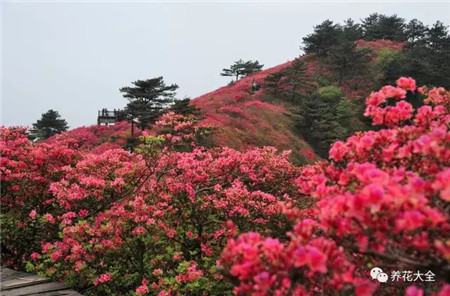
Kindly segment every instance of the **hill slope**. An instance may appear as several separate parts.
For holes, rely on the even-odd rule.
[[[201,124],[215,126],[214,141],[216,145],[232,147],[239,150],[254,146],[274,146],[281,150],[292,150],[292,158],[299,161],[310,161],[316,158],[312,149],[306,141],[295,132],[293,115],[284,104],[268,102],[263,99],[264,87],[255,92],[251,91],[253,81],[260,85],[268,75],[282,70],[290,66],[291,62],[286,63],[261,71],[242,79],[231,85],[220,88],[214,91],[193,99],[192,103],[205,114]]]
[[[214,127],[213,138],[213,144],[217,146],[226,146],[239,150],[244,150],[252,147],[273,146],[281,150],[291,150],[291,160],[299,163],[312,162],[320,158],[315,151],[311,143],[307,141],[308,135],[300,132],[297,127],[298,116],[292,103],[281,98],[275,98],[269,95],[264,85],[265,78],[272,74],[282,72],[294,65],[292,60],[279,65],[253,74],[228,85],[191,100],[191,104],[197,107],[202,113],[200,125]],[[305,55],[299,58],[306,63],[308,75],[313,79],[316,86],[337,85],[346,97],[362,106],[364,98],[375,88],[382,74],[379,68],[380,61],[386,53],[398,52],[402,49],[403,43],[387,40],[367,41],[361,40],[356,44],[361,48],[368,48],[372,50],[370,70],[364,77],[344,81],[340,86],[333,82],[333,73],[313,55]],[[125,145],[131,135],[129,122],[120,122],[113,126],[98,126],[80,127],[50,138],[48,141],[61,140],[69,141],[73,146],[82,149],[95,150],[99,152],[114,147],[120,147]],[[258,91],[252,92],[252,85],[254,81],[261,87]]]
[[[280,65],[264,70],[243,78],[234,83],[198,97],[192,100],[192,104],[199,108],[204,115],[202,124],[215,126],[214,141],[216,145],[227,146],[240,150],[248,147],[269,145],[274,146],[281,150],[292,150],[292,160],[299,162],[309,162],[318,159],[312,148],[296,128],[296,117],[292,110],[292,104],[281,100],[271,101],[265,100],[265,90],[263,86],[256,93],[251,91],[253,81],[262,86],[267,76],[284,70],[292,65],[292,60]],[[380,57],[387,51],[398,51],[402,49],[402,43],[387,40],[367,41],[362,40],[356,44],[361,48],[368,48],[372,50],[371,72],[361,79],[346,81],[339,86],[347,98],[353,99],[363,104],[363,99],[373,89],[377,87],[376,82],[381,74],[377,67]],[[313,77],[324,77],[330,81],[329,77],[333,74],[313,56],[306,55],[300,58],[307,63],[307,71]]]

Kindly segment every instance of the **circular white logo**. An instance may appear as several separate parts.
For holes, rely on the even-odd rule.
[[[378,281],[382,283],[386,283],[388,280],[388,275],[386,273],[382,272],[378,274],[377,279]]]
[[[381,283],[385,283],[387,282],[389,278],[387,274],[383,272],[383,270],[382,269],[378,267],[371,268],[370,275],[373,280],[375,279],[379,281]]]

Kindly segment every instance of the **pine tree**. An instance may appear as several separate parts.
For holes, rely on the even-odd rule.
[[[399,17],[396,15],[388,16],[381,14],[375,13],[366,18],[362,22],[362,26],[364,33],[364,39],[369,40],[385,39],[397,41],[404,41],[407,39],[407,35],[405,31],[406,24],[404,19]]]
[[[420,21],[416,19],[413,19],[406,25],[405,29],[405,33],[407,37],[408,42],[410,45],[414,44],[423,40],[426,35],[428,28]]]
[[[446,26],[439,21],[430,27],[423,26],[420,22],[412,20],[408,25],[406,31],[408,34],[408,41],[402,53],[397,55],[387,63],[383,67],[385,79],[380,83],[391,83],[401,76],[410,76],[415,78],[420,85],[439,85],[447,88],[450,87],[450,77],[447,72],[450,67],[450,37]]]
[[[200,110],[195,106],[190,103],[190,99],[188,98],[184,98],[186,99],[176,100],[174,103],[170,108],[170,110],[178,114],[185,115],[198,115],[200,114]]]
[[[247,61],[243,61],[242,59],[237,60],[239,61],[233,62],[235,63],[230,66],[230,68],[226,68],[222,69],[222,73],[220,73],[221,76],[234,77],[236,81],[243,77],[247,76],[253,73],[260,71],[264,65],[259,63],[257,60],[253,61],[251,60]]]
[[[355,118],[355,106],[345,98],[341,90],[335,86],[328,86],[321,88],[316,92],[305,99],[303,108],[299,112],[297,127],[303,136],[312,146],[320,157],[327,157],[328,151],[331,144],[338,139],[343,139],[360,126],[354,126],[354,122],[350,119]]]
[[[264,82],[264,86],[266,90],[273,95],[293,102],[300,103],[302,97],[309,95],[315,90],[315,86],[310,76],[307,72],[307,65],[302,59],[295,59],[290,66],[283,70],[267,76]]]
[[[166,85],[163,80],[163,76],[145,80],[138,80],[131,83],[135,86],[121,88],[120,90],[125,98],[128,98],[129,102],[126,107],[125,110],[129,118],[137,118],[139,121],[139,127],[143,129],[154,123],[166,108],[170,107],[174,100],[175,95],[175,91],[178,87],[176,84]]]
[[[303,38],[303,48],[306,53],[313,53],[320,57],[326,57],[329,49],[338,42],[339,37],[341,30],[341,25],[335,24],[330,20],[326,20],[320,24],[314,27],[314,33],[310,34]]]
[[[327,20],[314,28],[314,32],[303,39],[305,52],[314,54],[318,57],[320,61],[327,65],[330,70],[336,75],[336,80],[340,85],[346,78],[351,78],[365,71],[368,66],[370,50],[357,48],[356,41],[363,37],[363,30],[361,25],[357,24],[351,19],[347,19],[342,26],[331,21]]]
[[[342,32],[341,34],[344,40],[355,41],[362,39],[363,35],[363,30],[360,24],[355,23],[350,17],[349,19],[348,19],[344,21],[344,25],[342,27]]]
[[[33,125],[33,127],[30,131],[30,139],[46,139],[54,135],[62,132],[67,130],[68,126],[66,120],[62,119],[57,111],[51,109],[41,115],[41,119],[37,120]]]
[[[349,40],[343,40],[338,43],[329,50],[329,53],[325,61],[329,68],[335,73],[338,84],[342,84],[344,80],[353,78],[367,72],[368,67],[370,60],[370,56],[371,50],[367,48],[357,48],[356,42]]]

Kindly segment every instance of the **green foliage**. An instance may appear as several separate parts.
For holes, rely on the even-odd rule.
[[[58,231],[57,227],[48,223],[42,219],[38,219],[31,221],[27,221],[26,225],[21,222],[27,218],[26,214],[20,217],[20,213],[10,212],[2,212],[0,215],[0,228],[2,231],[1,243],[2,255],[2,264],[11,264],[10,260],[15,259],[24,259],[26,255],[30,254],[32,250],[38,250],[41,246],[41,240],[45,240],[51,238]],[[29,269],[33,266],[28,265],[24,268]],[[20,231],[18,231],[18,225],[20,225]],[[14,245],[14,249],[8,247]],[[24,258],[20,258],[20,256],[24,256]]]
[[[314,53],[334,74],[334,80],[340,84],[347,79],[351,79],[367,71],[367,66],[370,59],[371,50],[357,48],[355,41],[362,38],[363,31],[361,26],[355,23],[352,19],[347,19],[343,25],[335,24],[331,21],[327,20],[314,28],[314,32],[303,39],[305,53]]]
[[[351,41],[344,41],[339,43],[332,47],[328,56],[326,60],[326,63],[331,70],[335,73],[335,78],[338,83],[341,84],[346,80],[354,78],[360,76],[368,71],[368,67],[370,60],[371,49],[365,48],[357,48],[355,43]]]
[[[417,80],[419,84],[436,85],[441,85],[447,88],[450,86],[450,75],[448,75],[448,70],[450,66],[450,38],[447,27],[440,22],[436,22],[432,27],[427,29],[423,38],[414,42],[409,43],[406,50],[407,62],[404,63],[404,72],[409,76],[414,76]]]
[[[405,48],[401,53],[393,54],[388,57],[386,56],[380,60],[384,75],[384,79],[380,81],[380,85],[389,84],[393,83],[395,79],[401,76],[406,76],[415,77],[419,84],[434,85],[450,86],[450,77],[447,72],[450,66],[450,37],[447,28],[440,22],[435,23],[431,28],[424,27],[419,21],[412,20],[408,26],[409,38]]]
[[[253,61],[251,60],[247,61],[243,61],[242,59],[237,60],[239,61],[233,62],[235,63],[230,66],[230,68],[226,68],[222,69],[222,73],[220,75],[222,76],[235,77],[235,81],[240,80],[238,79],[249,75],[256,72],[260,71],[264,65],[259,63],[257,60]]]
[[[266,77],[264,81],[264,87],[266,91],[272,95],[287,101],[293,102],[297,105],[300,104],[303,97],[312,93],[315,89],[315,85],[307,71],[307,64],[300,59],[295,59],[290,67],[278,72],[272,74]]]
[[[129,118],[137,118],[139,121],[139,125],[142,130],[150,124],[154,123],[158,117],[162,114],[163,110],[169,107],[174,100],[175,92],[178,87],[176,84],[166,85],[163,80],[163,76],[150,79],[144,80],[138,80],[131,83],[135,86],[129,87],[124,87],[119,90],[123,93],[123,96],[129,100],[129,102],[126,107],[125,111]]]
[[[318,89],[313,95],[305,99],[304,106],[299,112],[299,119],[297,126],[300,132],[313,147],[321,157],[326,157],[330,146],[333,142],[339,139],[344,139],[354,131],[362,128],[362,124],[358,122],[356,113],[358,109],[353,102],[345,98],[339,87],[335,86],[327,86]]]
[[[303,48],[306,53],[313,53],[319,56],[327,56],[329,50],[332,46],[338,42],[339,38],[339,34],[341,31],[341,25],[335,24],[330,20],[326,20],[320,24],[314,27],[314,33],[310,34],[303,38]]]
[[[136,147],[135,152],[138,153],[153,157],[157,156],[161,151],[163,147],[163,143],[165,142],[165,138],[162,136],[152,136],[148,135],[146,136],[141,136],[140,135],[139,140],[141,144]]]
[[[349,42],[351,43],[362,38],[363,31],[360,25],[355,23],[352,19],[347,19],[344,23],[344,25],[336,24],[329,20],[326,20],[319,25],[314,27],[314,33],[310,34],[303,38],[303,48],[306,53],[312,53],[320,57],[326,57],[330,55],[332,49],[343,42]]]
[[[317,93],[322,100],[331,104],[334,104],[340,100],[343,96],[343,94],[340,88],[336,86],[330,85],[332,86],[327,86],[319,88],[317,91]]]
[[[44,113],[43,113],[40,120],[33,124],[33,128],[30,131],[30,139],[46,139],[54,135],[67,130],[68,126],[66,120],[61,118],[59,113],[56,111],[51,109]]]
[[[401,76],[405,76],[405,64],[407,63],[405,53],[401,51],[388,49],[382,49],[378,54],[375,66],[376,70],[381,74],[380,80],[377,87],[388,84],[392,84]],[[401,75],[397,74],[404,73]]]
[[[195,130],[194,134],[195,142],[199,145],[203,147],[207,147],[210,148],[215,146],[214,139],[213,141],[213,136],[214,128],[212,127],[200,127]]]
[[[405,43],[404,49],[398,54],[390,53],[386,56],[387,52],[382,52],[376,67],[382,71],[378,85],[391,84],[400,76],[406,76],[415,77],[419,84],[434,85],[440,85],[444,87],[450,87],[450,76],[448,72],[450,65],[450,39],[447,28],[443,23],[438,21],[430,28],[415,18],[407,23],[404,19],[395,15],[389,16],[375,13],[362,20],[362,24],[358,24],[349,19],[343,25],[327,20],[314,28],[314,32],[303,39],[304,49],[306,53],[315,55],[328,68],[335,83],[341,84],[345,81],[356,79],[368,73],[371,54],[367,49],[357,48],[355,41],[362,39],[371,41],[382,39]]]
[[[407,24],[405,28],[405,32],[407,37],[407,39],[410,44],[415,44],[413,43],[419,42],[425,38],[428,28],[420,21],[416,19],[413,19]]]
[[[325,62],[330,70],[334,73],[336,81],[341,84],[346,80],[355,78],[367,72],[370,60],[371,50],[366,48],[358,48],[354,42],[350,40],[343,40],[335,45],[331,48]]]
[[[387,16],[382,14],[374,13],[369,16],[362,21],[363,34],[365,40],[370,40],[387,39],[397,41],[405,41],[407,38],[407,34],[405,31],[406,25],[404,19],[397,16],[398,15]]]
[[[200,115],[200,110],[195,106],[191,104],[190,103],[190,99],[188,98],[184,98],[186,99],[176,100],[174,103],[170,108],[169,110],[181,115]]]

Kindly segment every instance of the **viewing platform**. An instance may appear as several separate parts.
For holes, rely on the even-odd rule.
[[[115,110],[117,109],[112,110],[108,110],[105,108],[103,109],[98,111],[97,124],[100,125],[113,125],[119,120],[120,110]]]

